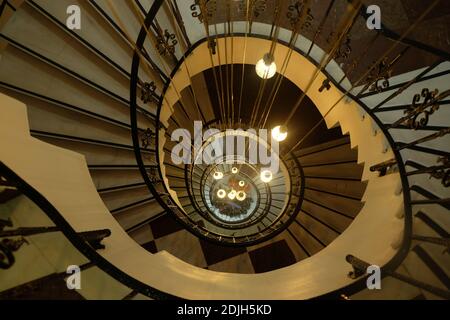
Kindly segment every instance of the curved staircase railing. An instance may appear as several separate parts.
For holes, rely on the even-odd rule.
[[[415,123],[412,119],[416,119],[421,114],[425,113],[427,118],[437,109],[436,105],[447,96],[446,92],[440,96],[436,96],[420,106],[414,105],[419,98],[415,98],[412,107],[404,106],[401,110],[409,109],[409,114],[394,123],[385,123],[377,117],[377,112],[385,112],[397,110],[402,107],[388,108],[384,107],[392,100],[414,84],[430,78],[424,76],[439,64],[433,65],[417,76],[402,84],[395,85],[391,89],[388,81],[390,72],[386,67],[392,67],[398,60],[402,58],[404,53],[399,54],[389,66],[384,67],[386,60],[381,60],[376,63],[354,84],[349,86],[346,82],[345,74],[341,77],[334,67],[328,68],[320,64],[320,55],[313,55],[316,37],[310,44],[309,50],[304,51],[295,46],[295,32],[293,32],[289,43],[279,39],[274,41],[286,44],[293,50],[304,56],[318,67],[327,77],[319,91],[329,90],[331,84],[340,89],[348,97],[359,103],[362,107],[361,113],[362,119],[369,118],[375,135],[380,131],[384,134],[387,140],[387,146],[391,148],[395,158],[388,164],[383,163],[371,166],[371,171],[384,171],[396,165],[401,177],[402,189],[398,192],[402,192],[404,201],[404,211],[401,217],[404,221],[404,228],[403,239],[396,255],[390,262],[383,267],[383,271],[394,270],[399,266],[409,253],[412,239],[413,219],[412,206],[422,204],[447,204],[450,199],[440,199],[436,196],[431,195],[425,200],[413,200],[410,192],[416,189],[409,187],[408,174],[405,165],[409,163],[402,158],[401,151],[408,148],[442,155],[443,153],[416,146],[448,134],[448,129],[444,127],[436,128],[442,130],[437,133],[407,144],[399,143],[390,133],[390,129],[404,127],[406,123]],[[208,33],[204,34],[204,38],[189,42],[190,45],[177,61],[175,68],[171,70],[169,80],[173,78],[187,56],[202,43],[207,42],[212,55],[216,53],[218,38],[243,35],[239,33],[230,33],[230,29],[226,29],[229,33],[216,33],[214,37]],[[448,153],[444,153],[443,166],[422,167],[416,174],[432,173],[432,176],[448,180],[448,175],[445,171],[448,167]],[[157,2],[148,13],[137,43],[137,52],[141,50],[148,35],[148,30],[152,22],[152,18],[161,4]],[[199,19],[209,27],[207,20],[213,14],[208,10],[214,10],[207,6],[207,2],[201,1],[195,3],[191,8],[194,12],[192,16]],[[363,102],[362,98],[388,91],[399,87],[399,90],[378,104],[373,108],[369,107]],[[252,21],[250,21],[250,30],[244,34],[247,37],[258,37],[270,39],[273,34],[260,34],[256,27],[252,33]],[[133,111],[133,106],[136,102],[137,92],[135,82],[131,81],[132,120],[135,121],[136,116]],[[170,81],[167,81],[158,102],[159,106],[157,119],[161,119],[161,110],[165,93],[170,85]],[[138,53],[134,55],[133,70],[134,74],[138,71],[140,58]],[[185,23],[180,12],[174,18],[184,31]],[[367,83],[357,95],[352,93],[363,80]],[[396,45],[412,44],[407,38],[403,37],[397,41]],[[363,56],[359,56],[351,66],[350,72],[353,72]],[[155,133],[157,143],[160,142],[161,128],[157,125]],[[304,23],[305,16],[298,12],[298,19],[294,26],[298,25],[299,19]],[[339,51],[333,56],[337,59],[347,59],[346,55],[339,56]],[[380,67],[380,75],[373,74],[377,65]],[[324,116],[324,121],[332,113],[333,107]],[[166,189],[163,196],[167,196],[171,193]],[[177,213],[178,220],[186,220]],[[430,107],[435,108],[431,112],[425,110]],[[433,127],[429,127],[425,130],[437,130]],[[187,34],[183,31],[183,37],[187,39]],[[362,289],[360,280],[358,290]],[[446,60],[439,58],[440,63]],[[160,169],[158,174],[163,175]],[[195,209],[199,209],[198,203]],[[198,229],[194,226],[194,232]],[[421,45],[422,49],[428,50]],[[177,34],[175,29],[173,35]],[[374,40],[378,38],[378,33]],[[441,170],[439,174],[435,172]]]
[[[295,46],[299,32],[292,32],[293,36],[289,41],[278,40],[316,65],[326,77],[320,92],[326,92],[332,85],[345,93],[341,99],[351,98],[361,106],[359,121],[367,121],[373,136],[382,135],[387,139],[386,150],[392,150],[394,158],[370,166],[365,172],[366,177],[372,175],[372,179],[378,179],[373,173],[379,173],[379,178],[398,173],[402,182],[398,192],[403,198],[403,209],[398,216],[404,223],[402,238],[395,245],[397,252],[393,258],[382,267],[383,275],[393,277],[444,298],[449,299],[449,287],[443,289],[412,278],[398,275],[395,270],[414,252],[426,257],[421,249],[421,243],[433,243],[449,249],[449,235],[433,223],[420,210],[424,208],[442,208],[448,212],[450,204],[448,193],[450,164],[447,140],[449,133],[449,124],[445,121],[449,117],[441,117],[441,124],[428,124],[437,114],[446,115],[449,93],[445,87],[441,94],[433,87],[448,86],[448,70],[433,72],[443,66],[448,68],[448,54],[411,40],[405,35],[396,38],[396,46],[413,46],[436,57],[436,63],[402,80],[396,79],[395,85],[391,76],[392,66],[404,57],[404,50],[391,61],[383,59],[372,65],[359,80],[349,86],[345,81],[347,73],[352,73],[364,55],[341,76],[333,63],[323,65],[319,54],[314,54],[316,36],[305,51]],[[155,153],[159,167],[151,166],[142,151],[154,142],[158,151],[163,138],[162,133],[166,127],[161,121],[161,107],[170,82],[186,57],[198,46],[206,41],[212,52],[217,49],[218,39],[235,33],[216,34],[215,38],[203,33],[199,39],[188,39],[182,14],[173,7],[178,14],[173,17],[182,31],[182,36],[189,45],[178,60],[170,31],[168,37],[160,37],[159,50],[174,68],[166,74],[158,68],[157,75],[165,86],[158,95],[156,87],[142,83],[139,78],[140,60],[148,31],[152,27],[158,32],[154,25],[155,18],[165,1],[156,0],[143,20],[143,26],[137,40],[132,66],[130,91],[132,136],[136,160],[145,183],[160,205],[184,223],[191,222],[179,208],[166,184],[159,152]],[[121,271],[95,252],[95,248],[107,232],[103,232],[101,237],[87,237],[77,234],[63,217],[56,214],[50,203],[38,195],[38,191],[26,187],[26,182],[3,166],[3,173],[16,183],[20,181],[26,192],[31,194],[48,216],[53,217],[57,227],[91,262],[105,270],[110,270],[111,275],[132,288],[153,297],[162,297],[160,291],[150,289]],[[321,297],[349,297],[365,288],[366,269],[370,262],[353,256],[349,254],[347,260],[354,269],[352,275],[357,281]],[[159,105],[155,130],[141,130],[138,125],[140,117],[149,117],[147,113],[139,112],[137,101],[140,95],[143,101],[152,102]],[[209,31],[208,20],[211,9],[206,6],[207,1],[196,1],[193,8],[197,14],[193,17],[203,19]],[[414,227],[423,222],[431,226],[440,235],[434,237],[417,234]],[[249,21],[249,25],[255,28],[244,36],[270,39],[266,34],[262,35],[256,22]],[[430,268],[442,282],[448,284],[445,273],[430,264]],[[309,18],[305,11],[301,11],[295,20],[290,9],[295,26]],[[379,35],[391,38],[396,36],[384,26]],[[332,109],[324,115],[323,121],[327,121],[334,115]],[[193,232],[201,236],[205,236],[201,229],[192,225]],[[359,143],[361,155],[369,147]],[[426,90],[418,89],[423,83],[432,86]],[[423,176],[431,177],[430,181],[420,180]],[[19,234],[7,230],[6,236]],[[222,243],[222,238],[207,238]],[[396,100],[403,97],[409,97],[410,101]],[[374,104],[370,97],[379,98]],[[380,74],[369,74],[377,69]],[[142,86],[144,94],[138,94]],[[343,59],[345,55],[335,58]]]

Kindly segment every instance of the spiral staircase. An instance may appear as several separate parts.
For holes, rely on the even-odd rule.
[[[426,29],[438,25],[450,12],[444,2],[432,1],[404,28],[400,20],[379,30],[366,29],[366,1],[213,1],[3,0],[0,11],[0,299],[54,298],[75,299],[418,299],[450,299],[449,218],[450,201],[449,112],[450,57],[448,45],[433,37],[428,44]],[[240,135],[238,129],[269,128],[287,122],[288,138],[279,145],[280,169],[267,184],[260,180],[261,167],[220,157],[216,165],[173,163],[175,130],[183,128],[195,136],[194,120],[201,122],[204,128]],[[213,175],[219,171],[248,185],[249,209],[234,220],[218,210],[216,194],[220,184]],[[273,79],[256,78],[255,65],[268,51],[272,53],[279,71]],[[382,268],[381,290],[366,289],[366,269],[371,264]],[[66,290],[67,266],[80,266],[82,283],[81,290]],[[67,7],[76,4],[81,8],[81,30],[66,28]],[[189,139],[182,148],[191,151],[196,141]]]

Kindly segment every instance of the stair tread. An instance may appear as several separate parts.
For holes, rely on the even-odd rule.
[[[305,181],[305,185],[306,187],[333,193],[360,199],[363,197],[367,185],[365,182],[348,180],[326,179],[327,178],[322,179],[308,178]]]
[[[298,224],[294,223],[289,226],[289,229],[302,246],[307,252],[310,256],[318,252],[323,249],[323,245],[319,242],[313,237],[302,227]]]
[[[332,228],[341,233],[344,232],[347,227],[351,224],[352,220],[351,218],[335,212],[331,210],[313,203],[305,199],[302,205],[302,211],[309,215],[310,215],[331,227]]]
[[[329,245],[339,234],[320,222],[312,218],[308,214],[300,213],[297,217],[297,221],[299,221],[303,227],[307,229],[310,232],[324,244]]]
[[[349,216],[354,217],[359,213],[363,206],[363,203],[357,200],[346,198],[343,197],[307,189],[305,192],[305,199],[309,199],[326,207],[332,209]]]
[[[324,143],[310,147],[305,148],[301,148],[300,150],[295,151],[295,156],[300,157],[317,152],[323,151],[330,148],[333,148],[340,145],[350,145],[350,137],[348,136],[343,136],[345,137],[335,140],[334,140]]]
[[[356,162],[358,158],[358,154],[357,150],[350,149],[350,145],[346,144],[344,145],[338,146],[318,152],[299,157],[299,162],[303,167],[317,165],[323,165],[342,162]]]
[[[344,163],[342,164],[333,164],[322,166],[314,167],[310,167],[304,168],[304,173],[307,178],[310,177],[339,178],[342,179],[356,179],[360,180],[364,169],[364,166],[359,165],[355,163]]]

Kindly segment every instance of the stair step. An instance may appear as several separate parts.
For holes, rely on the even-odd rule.
[[[354,149],[350,149],[350,145],[346,144],[321,151],[299,157],[300,164],[304,167],[311,166],[315,166],[331,164],[335,163],[348,162],[357,162],[358,156],[358,152]]]
[[[164,211],[163,209],[156,200],[152,200],[154,201],[149,201],[141,205],[131,208],[128,210],[115,214],[114,216],[122,227],[127,230],[141,223],[159,215],[160,213]]]
[[[292,234],[297,240],[308,254],[309,256],[313,255],[323,249],[324,246],[316,239],[304,228],[298,224],[296,223],[292,223],[289,227],[288,229],[292,232]]]
[[[357,200],[342,197],[317,191],[305,189],[305,199],[313,201],[326,207],[344,214],[351,217],[355,217],[359,213],[364,204]]]
[[[102,199],[110,211],[124,206],[128,204],[142,200],[147,198],[151,196],[149,191],[146,185],[139,186],[141,187],[115,192],[105,193],[100,194]]]
[[[323,243],[328,246],[339,234],[320,222],[301,212],[297,217],[297,221],[306,229],[310,232]]]
[[[335,164],[316,167],[312,167],[304,168],[304,173],[307,178],[321,177],[326,178],[350,179],[355,180],[360,180],[364,169],[364,167],[355,163],[345,163],[343,164]]]
[[[361,199],[364,194],[366,187],[366,183],[359,181],[346,180],[328,179],[325,178],[323,179],[307,178],[305,181],[305,187],[328,192],[358,199]]]
[[[313,203],[305,199],[305,200],[302,204],[302,211],[321,221],[322,223],[326,224],[335,230],[340,233],[344,232],[347,227],[351,224],[352,220],[351,218],[335,212],[331,210]]]
[[[332,149],[339,146],[344,145],[350,144],[350,140],[349,136],[344,136],[343,138],[335,140],[307,148],[302,148],[299,150],[294,152],[294,153],[297,157],[301,157],[319,152],[322,152],[328,149]]]

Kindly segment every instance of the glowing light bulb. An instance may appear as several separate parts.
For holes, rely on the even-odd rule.
[[[260,175],[261,181],[265,183],[269,183],[272,180],[273,176],[272,172],[268,170],[263,170],[265,171],[262,171]]]
[[[231,171],[232,171],[233,174],[237,174],[239,171],[237,167],[233,167]]]
[[[284,126],[277,126],[272,129],[272,136],[275,140],[279,142],[284,141],[287,137],[288,133],[287,132],[287,128]]]
[[[219,189],[217,193],[218,198],[223,199],[227,196],[226,191],[222,189]]]
[[[244,187],[245,186],[245,182],[241,180],[240,182],[239,180],[239,185],[240,187]]]
[[[265,79],[269,79],[273,77],[276,73],[277,69],[277,67],[274,61],[274,57],[270,54],[268,53],[264,55],[263,59],[259,60],[257,63],[255,68],[256,70],[257,75],[261,78]]]
[[[223,177],[224,176],[222,172],[218,171],[213,174],[213,178],[216,180],[221,180]]]
[[[239,191],[238,193],[237,191],[236,198],[239,201],[244,201],[246,198],[246,193],[243,191]]]
[[[228,194],[228,198],[231,200],[234,200],[235,199],[237,194],[235,190],[231,190]]]

